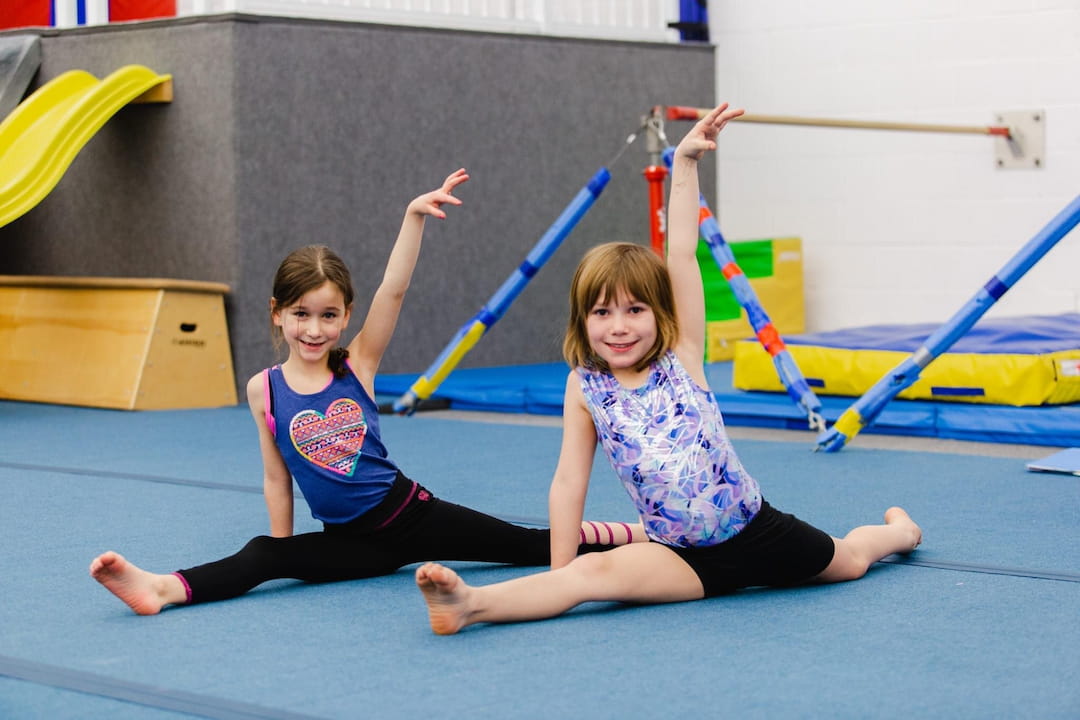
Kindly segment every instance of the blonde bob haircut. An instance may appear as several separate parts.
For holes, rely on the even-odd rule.
[[[594,247],[584,255],[574,274],[569,297],[570,313],[563,345],[563,356],[571,367],[583,367],[604,372],[611,372],[607,363],[593,352],[588,337],[586,326],[588,316],[596,303],[625,294],[650,307],[656,320],[658,335],[653,346],[635,367],[635,371],[643,370],[675,346],[678,339],[678,327],[671,281],[665,264],[651,249],[633,243],[613,242]]]

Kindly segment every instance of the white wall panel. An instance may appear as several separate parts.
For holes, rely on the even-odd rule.
[[[994,140],[988,136],[742,125],[728,126],[720,148],[718,215],[727,238],[742,238],[797,234],[805,240],[808,329],[823,330],[869,323],[943,321],[949,317],[1080,191],[1080,7],[1077,3],[1052,0],[1030,3],[964,0],[891,3],[728,0],[710,3],[711,35],[718,48],[717,95],[756,113],[987,126],[996,124],[995,112],[1028,109],[1046,110],[1045,166],[1040,169],[1000,170],[994,166]],[[1078,229],[1066,238],[989,312],[994,315],[1080,311],[1080,233]]]

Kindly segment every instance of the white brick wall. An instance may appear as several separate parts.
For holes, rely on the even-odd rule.
[[[711,36],[718,49],[717,95],[756,113],[993,126],[996,111],[1046,109],[1045,168],[1036,170],[997,170],[992,137],[739,124],[727,128],[720,147],[718,216],[728,238],[798,235],[804,238],[808,329],[812,331],[875,323],[944,321],[953,315],[1027,241],[1080,192],[1080,4],[1073,0],[923,0],[917,3],[876,0],[713,0],[710,5]],[[1080,227],[1065,238],[987,314],[995,316],[1080,311]]]

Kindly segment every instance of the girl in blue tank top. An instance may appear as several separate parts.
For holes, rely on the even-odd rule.
[[[361,329],[344,348],[337,347],[351,319],[354,295],[349,271],[337,255],[322,245],[296,249],[281,263],[274,281],[270,312],[277,342],[288,347],[288,360],[253,376],[247,385],[247,399],[258,431],[263,465],[263,484],[271,534],[254,538],[231,557],[169,574],[158,574],[141,569],[111,550],[92,560],[89,573],[139,614],[155,614],[165,606],[233,598],[270,579],[287,578],[318,582],[359,579],[392,573],[406,564],[435,559],[542,565],[550,563],[550,531],[524,528],[437,498],[401,472],[381,440],[377,407],[374,401],[374,378],[397,321],[418,256],[426,217],[445,218],[444,205],[461,205],[452,192],[469,178],[463,169],[450,174],[439,189],[419,196],[409,204],[397,239]],[[646,538],[639,524],[579,522],[577,551],[591,552]],[[323,522],[323,531],[294,535],[293,480],[300,489],[314,517]]]
[[[533,620],[555,616],[589,600],[652,603],[687,601],[731,592],[744,587],[842,581],[860,578],[872,563],[892,553],[912,551],[921,541],[921,531],[901,507],[887,509],[884,524],[860,526],[838,539],[770,506],[734,451],[705,376],[705,302],[697,259],[699,192],[697,163],[704,153],[715,149],[717,136],[727,122],[743,113],[724,104],[707,113],[686,135],[675,151],[670,192],[667,265],[648,248],[624,242],[593,247],[582,259],[571,282],[569,323],[563,351],[571,367],[565,389],[562,448],[550,491],[551,571],[492,585],[470,587],[453,570],[431,562],[417,569],[416,581],[428,604],[430,625],[437,634],[449,634],[475,623]],[[638,510],[650,542],[627,545],[602,554],[577,557],[576,538],[597,443],[601,447]]]

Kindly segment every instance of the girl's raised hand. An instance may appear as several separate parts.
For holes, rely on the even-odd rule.
[[[453,190],[459,185],[467,181],[469,176],[464,168],[460,168],[448,176],[440,188],[417,197],[409,204],[408,212],[423,215],[429,215],[441,219],[445,218],[446,214],[440,207],[445,204],[461,205],[462,201],[452,195]]]
[[[740,116],[745,112],[743,108],[730,109],[726,102],[716,107],[703,117],[687,134],[679,144],[676,154],[696,160],[708,151],[716,150],[716,138],[728,121]]]

